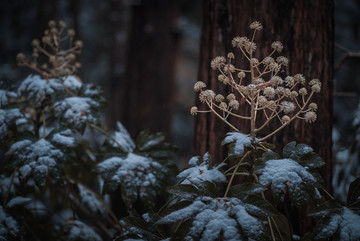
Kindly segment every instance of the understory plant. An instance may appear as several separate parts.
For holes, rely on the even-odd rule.
[[[233,130],[224,137],[222,144],[228,151],[225,159],[212,162],[208,153],[189,159],[189,167],[178,174],[179,183],[167,189],[173,198],[157,213],[147,213],[140,217],[128,217],[121,220],[125,232],[117,240],[161,240],[167,237],[167,240],[333,240],[360,240],[360,177],[350,184],[346,205],[342,205],[327,192],[322,179],[317,169],[325,164],[310,146],[293,142],[287,143],[280,154],[273,151],[274,145],[266,142],[272,136],[277,135],[279,131],[296,119],[300,119],[310,123],[316,122],[317,103],[312,102],[312,97],[321,91],[321,82],[317,78],[307,82],[303,74],[285,75],[284,69],[289,61],[285,56],[275,56],[283,50],[283,45],[276,40],[271,46],[273,51],[261,59],[255,58],[256,45],[255,41],[256,35],[263,28],[260,22],[254,22],[249,25],[253,32],[251,37],[235,37],[232,41],[232,45],[243,57],[247,61],[241,67],[233,64],[235,53],[228,53],[226,57],[218,56],[211,61],[211,68],[219,72],[218,80],[229,88],[227,95],[217,94],[200,81],[195,83],[194,90],[199,93],[199,98],[203,105],[191,107],[190,113],[194,115],[204,113],[214,114]],[[306,216],[312,217],[314,227],[312,233],[300,234],[299,227],[294,227],[294,220]],[[250,121],[250,133],[243,133],[235,127],[239,120]],[[168,238],[164,233],[163,229],[167,224],[176,224]],[[242,106],[247,104],[249,112],[241,116],[237,111]],[[297,208],[296,217],[290,211]],[[305,220],[298,220],[298,225]]]
[[[154,208],[160,199],[166,199],[167,195],[165,189],[171,179],[177,172],[176,165],[168,158],[176,151],[176,147],[166,142],[164,133],[150,133],[146,131],[141,132],[136,139],[132,138],[121,123],[117,122],[117,130],[108,129],[102,124],[100,112],[107,104],[102,95],[102,89],[95,85],[83,83],[76,74],[81,65],[76,60],[81,51],[83,43],[74,39],[75,31],[71,29],[67,30],[65,22],[50,21],[41,40],[36,39],[32,41],[33,51],[31,59],[20,53],[16,56],[19,63],[32,69],[38,74],[28,76],[17,88],[0,89],[0,240],[110,240],[124,232],[120,219],[127,215],[137,215]]]

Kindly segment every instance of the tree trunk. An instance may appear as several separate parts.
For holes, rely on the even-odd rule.
[[[312,101],[318,104],[318,114],[317,121],[312,124],[308,124],[301,120],[296,120],[277,134],[267,141],[276,145],[280,151],[286,143],[294,140],[298,143],[303,143],[312,147],[324,160],[326,164],[322,171],[328,191],[331,191],[331,179],[332,167],[331,163],[332,153],[331,149],[332,95],[333,61],[333,1],[324,0],[302,1],[273,0],[267,1],[256,0],[252,1],[224,0],[204,0],[202,31],[198,80],[205,82],[208,88],[223,94],[225,90],[224,85],[217,80],[218,72],[210,69],[210,61],[217,56],[225,56],[229,52],[235,52],[235,61],[242,55],[231,46],[231,39],[236,36],[250,36],[249,24],[254,21],[260,21],[263,25],[263,29],[257,36],[255,40],[258,46],[257,55],[264,57],[271,52],[271,42],[280,41],[284,46],[283,55],[289,59],[289,64],[286,71],[291,76],[302,72],[308,81],[314,78],[322,80],[322,90]],[[223,150],[220,146],[226,132],[231,130],[224,123],[213,114],[198,114],[195,120],[195,153],[201,156],[204,152],[209,151],[214,163],[222,162],[224,155]],[[242,133],[250,133],[250,122],[240,121],[234,124]],[[249,105],[240,105],[240,113],[249,113]],[[196,106],[201,106],[200,100],[196,100]]]
[[[153,1],[142,1],[137,5],[133,5],[133,14],[128,43],[125,79],[121,87],[126,91],[121,103],[115,103],[122,105],[122,111],[119,116],[132,135],[136,135],[140,131],[147,128],[151,131],[169,131],[170,127],[173,99],[174,77],[175,38],[174,31],[174,20],[176,8],[176,1],[160,0]]]

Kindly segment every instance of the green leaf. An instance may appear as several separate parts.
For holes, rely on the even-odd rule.
[[[165,134],[160,132],[158,132],[154,134],[149,134],[149,131],[142,131],[136,140],[136,145],[138,150],[141,151],[148,151],[150,150],[165,140]]]
[[[280,159],[280,156],[276,153],[270,150],[267,150],[269,151],[263,153],[262,156],[263,160],[265,161],[273,159]]]
[[[360,201],[360,177],[359,177],[353,181],[350,185],[348,193],[347,202],[348,205],[352,204],[356,202],[359,203]]]
[[[337,213],[342,212],[342,206],[338,201],[334,200],[329,200],[316,208],[309,214],[307,215],[315,217],[321,217],[330,215],[332,213]]]
[[[160,235],[149,230],[148,224],[145,221],[138,217],[129,217],[131,216],[123,218],[120,222],[120,223],[124,229],[131,233],[139,236],[146,240],[153,241],[157,241],[162,239]]]
[[[161,216],[163,217],[169,214],[184,208],[192,204],[193,202],[188,200],[184,200],[182,201],[176,202],[176,203],[168,207],[161,212],[160,215]]]
[[[254,195],[249,195],[246,199],[245,201],[248,205],[245,206],[247,212],[249,212],[251,214],[262,217],[278,216],[279,214],[278,212],[268,201],[261,197]]]
[[[232,197],[236,197],[242,200],[244,200],[245,199],[247,195],[256,194],[266,190],[266,188],[259,184],[251,183],[242,183],[244,184],[240,184],[232,186],[229,190],[228,196]]]
[[[341,216],[339,215],[332,215],[331,217],[327,217],[321,218],[318,220],[314,229],[313,232],[312,240],[321,240],[326,239],[334,235],[334,234],[338,229],[339,225],[341,221]]]
[[[272,218],[275,222],[277,227],[278,227],[281,234],[281,239],[279,240],[292,240],[292,231],[291,222],[287,219],[285,215],[281,214]],[[276,232],[275,232],[276,234],[278,233]]]
[[[181,223],[177,229],[174,233],[171,238],[171,241],[181,241],[185,240],[185,238],[189,232],[192,225],[193,219],[189,219]]]
[[[317,168],[322,166],[326,164],[325,163],[320,156],[313,152],[308,152],[310,153],[307,153],[301,157],[299,162],[300,164],[309,168]]]
[[[199,196],[201,196],[201,192],[194,186],[190,184],[179,184],[171,187],[169,187],[168,192],[173,195],[179,198],[186,199],[193,199]]]
[[[301,157],[306,154],[313,151],[313,150],[310,146],[303,144],[297,144],[294,141],[289,143],[283,148],[283,157],[285,158],[289,158],[298,161],[300,161]]]

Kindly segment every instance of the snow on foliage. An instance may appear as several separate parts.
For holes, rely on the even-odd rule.
[[[73,241],[82,241],[80,240],[89,241],[102,241],[102,238],[89,226],[82,222],[78,220],[68,220],[66,226],[66,240]]]
[[[126,150],[130,152],[134,150],[136,146],[132,138],[129,133],[126,129],[122,124],[121,122],[117,122],[116,124],[117,124],[118,131],[114,132],[113,136],[116,141],[116,142],[111,141],[112,146],[114,147],[118,147],[119,144]]]
[[[155,161],[151,158],[132,153],[128,153],[125,157],[114,156],[105,160],[97,165],[98,172],[102,174],[106,184],[108,184],[111,190],[114,190],[120,186],[124,192],[129,205],[136,200],[138,196],[143,200],[147,199],[152,200],[155,198],[157,189],[161,188],[163,180],[167,171],[166,167]]]
[[[23,114],[16,108],[12,108],[14,109],[0,109],[0,142],[3,138],[4,139],[8,132],[8,126],[15,120],[17,120],[23,118]]]
[[[14,92],[0,89],[0,108],[2,108],[8,104],[9,98],[16,98],[17,96],[18,95]]]
[[[28,97],[26,98],[33,98],[36,100],[35,104],[40,104],[43,99],[48,95],[52,95],[56,92],[59,91],[63,91],[64,89],[63,83],[58,79],[47,79],[49,80],[42,79],[40,75],[29,75],[21,84],[18,89],[18,95],[24,95]]]
[[[287,189],[288,190],[292,198],[298,201],[302,201],[308,200],[309,196],[306,192],[306,185],[313,185],[317,182],[313,175],[304,167],[298,163],[294,160],[290,159],[275,159],[271,160],[267,160],[264,167],[257,170],[257,173],[261,174],[259,178],[259,183],[264,186],[271,184],[271,188],[273,192],[282,199],[285,195]]]
[[[0,241],[4,241],[11,240],[11,238],[15,238],[18,235],[19,231],[18,225],[15,219],[7,214],[1,205],[0,206]]]
[[[226,135],[225,139],[223,140],[222,145],[226,145],[230,144],[229,147],[229,156],[241,156],[244,152],[244,148],[247,147],[251,146],[251,145],[253,138],[249,135],[244,134],[240,132],[228,132]]]
[[[247,240],[246,237],[257,240],[263,240],[266,230],[261,220],[249,214],[247,205],[237,198],[221,198],[199,197],[194,202],[187,206],[171,213],[162,218],[157,222],[161,224],[177,222],[186,219],[191,219],[192,223],[184,240],[218,240],[222,234],[222,240]],[[246,236],[245,238],[239,230],[243,230]]]
[[[80,184],[76,185],[78,186],[80,198],[81,203],[85,206],[93,213],[97,213],[101,214],[104,218],[107,214],[107,211],[104,205],[104,203],[99,200],[94,192],[84,186]]]
[[[65,87],[69,89],[76,90],[80,89],[82,87],[82,83],[79,78],[78,78],[75,76],[71,75],[66,77],[65,78],[63,83]]]
[[[82,124],[86,122],[96,123],[97,119],[92,113],[92,109],[98,107],[99,105],[97,102],[92,100],[91,98],[74,96],[75,97],[67,97],[62,100],[55,103],[54,106],[57,116],[61,116],[65,119],[70,123],[75,124]]]
[[[14,177],[10,176],[8,177],[2,174],[1,176],[0,174],[0,194],[4,199],[9,192],[10,195],[15,193],[16,190],[14,186],[19,184],[18,172],[17,174],[17,171]],[[10,187],[10,191],[9,189]]]
[[[222,164],[212,168],[210,168],[210,158],[208,153],[207,152],[204,156],[202,162],[199,156],[192,157],[189,161],[189,163],[190,167],[184,170],[178,174],[177,178],[182,179],[181,184],[192,184],[199,185],[207,181],[210,182],[226,182],[227,180],[225,176],[219,169],[221,167],[225,165],[226,164]]]
[[[54,147],[51,143],[44,139],[41,139],[35,142],[26,139],[17,142],[12,145],[6,155],[11,155],[15,158],[14,164],[17,165],[22,176],[27,177],[31,175],[35,177],[35,178],[41,185],[44,184],[44,179],[47,175],[50,169],[57,175],[56,171],[63,165],[59,162],[65,158],[65,154],[60,150]]]
[[[71,135],[73,135],[73,132],[69,129],[62,131],[58,133],[56,133],[52,136],[51,140],[55,143],[65,146],[69,147],[73,147],[77,145],[75,138]]]

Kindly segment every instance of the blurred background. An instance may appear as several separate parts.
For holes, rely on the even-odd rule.
[[[104,87],[105,96],[111,105],[104,111],[104,122],[113,129],[117,120],[123,122],[133,136],[137,135],[141,129],[167,132],[168,140],[181,148],[175,159],[182,168],[193,153],[194,123],[189,111],[194,102],[193,84],[197,81],[198,61],[201,32],[202,1],[180,0],[171,1],[167,0],[109,0],[105,1],[89,0],[1,0],[0,5],[0,30],[2,34],[0,49],[0,80],[4,88],[15,85],[32,72],[25,68],[17,67],[15,57],[18,51],[30,56],[32,52],[31,41],[35,38],[40,38],[50,19],[63,20],[76,31],[76,39],[81,39],[84,43],[81,59],[82,67],[78,74],[83,82],[90,82]],[[348,185],[360,173],[358,128],[360,121],[360,111],[356,111],[359,103],[360,85],[360,0],[339,1],[335,0],[334,16],[335,22],[334,77],[333,125],[334,177],[333,182],[334,194],[339,198],[343,198]]]

